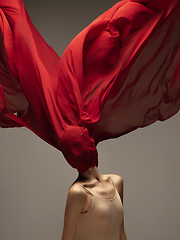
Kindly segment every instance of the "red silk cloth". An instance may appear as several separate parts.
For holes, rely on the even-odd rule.
[[[121,136],[140,127],[144,127],[153,123],[158,120],[163,121],[171,117],[179,111],[180,105],[180,0],[124,0],[119,2],[96,19],[73,39],[64,52],[61,58],[55,52],[45,41],[34,26],[25,8],[22,0],[0,0],[0,126],[4,128],[9,127],[20,127],[24,126],[28,128],[41,138],[56,148],[61,150],[69,164],[81,173],[93,166],[98,166],[98,157],[96,146],[100,141]]]

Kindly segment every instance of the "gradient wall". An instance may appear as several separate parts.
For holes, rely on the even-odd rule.
[[[111,173],[122,175],[124,181],[124,193],[125,227],[128,240],[178,240],[180,235],[180,172],[180,148],[179,144],[180,128],[180,113],[165,122],[158,122],[146,128],[137,130],[118,139],[106,141],[98,145],[99,155],[99,169],[102,174]],[[20,129],[0,129],[0,240],[60,240],[62,232],[64,211],[68,188],[77,176],[77,172],[68,165],[59,151],[46,143],[29,130],[24,127]],[[65,48],[74,37],[100,14],[117,2],[112,0],[93,0],[89,1],[59,0],[25,0],[25,5],[35,26],[45,39],[57,52],[61,56]]]

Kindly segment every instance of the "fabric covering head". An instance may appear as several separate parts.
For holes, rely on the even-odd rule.
[[[140,127],[144,127],[153,123],[158,120],[164,121],[178,112],[180,108],[180,31],[179,25],[180,19],[180,0],[124,0],[117,3],[96,19],[74,38],[63,53],[61,59],[53,49],[46,43],[33,24],[25,8],[22,0],[0,0],[0,105],[0,127],[20,127],[24,126],[28,128],[41,138],[62,152],[69,164],[81,173],[93,166],[98,166],[98,157],[96,146],[100,141],[121,136]]]

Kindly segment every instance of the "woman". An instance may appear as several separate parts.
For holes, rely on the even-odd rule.
[[[118,2],[96,19],[72,40],[60,58],[56,53],[44,40],[34,26],[25,8],[22,0],[0,0],[0,47],[1,51],[0,60],[0,127],[27,127],[44,140],[62,152],[70,165],[81,173],[76,181],[70,189],[67,201],[63,238],[69,240],[75,237],[80,238],[84,227],[78,229],[78,224],[83,224],[81,220],[87,214],[94,198],[94,207],[100,208],[100,204],[97,199],[113,197],[114,189],[110,182],[111,178],[119,192],[121,199],[116,198],[110,203],[119,202],[117,208],[121,207],[122,195],[122,178],[112,175],[100,175],[97,170],[98,163],[97,144],[106,139],[119,137],[138,128],[147,126],[158,120],[164,121],[178,112],[180,108],[180,73],[179,69],[180,55],[180,30],[179,26],[180,14],[180,0],[124,0]],[[122,219],[118,219],[118,226],[113,226],[118,232],[113,238],[126,239]],[[103,239],[109,218],[101,216],[103,233],[98,237]],[[98,234],[101,229],[99,225],[101,221],[95,222],[88,215],[92,225]],[[123,218],[122,213],[115,217]],[[82,215],[81,210],[88,211]],[[96,210],[95,215],[101,213]],[[115,234],[112,228],[110,233]],[[90,198],[91,192],[94,197]],[[112,204],[110,208],[115,209]]]
[[[121,176],[110,174],[104,175],[100,174],[96,166],[89,169],[83,173],[79,173],[79,176],[71,186],[68,193],[66,207],[65,211],[64,226],[62,240],[90,240],[94,239],[101,240],[126,240],[126,236],[124,228],[124,221],[123,198],[123,180]]]

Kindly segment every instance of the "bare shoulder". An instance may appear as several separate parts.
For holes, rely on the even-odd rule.
[[[111,174],[107,174],[107,177],[111,177],[112,180],[117,189],[123,203],[123,192],[124,182],[123,178],[119,175]]]
[[[124,182],[122,177],[120,175],[112,174],[107,174],[108,178],[110,176],[112,178],[113,182],[116,186],[120,186],[123,185],[123,181]]]
[[[86,199],[86,193],[82,187],[79,183],[75,183],[69,188],[68,195],[68,199],[73,201],[75,200],[80,201],[78,200],[85,201]]]

